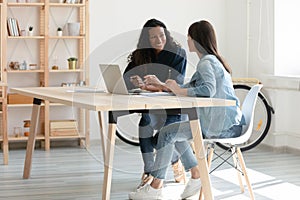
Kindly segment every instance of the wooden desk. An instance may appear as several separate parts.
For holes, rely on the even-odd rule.
[[[235,105],[235,101],[219,99],[203,98],[168,96],[159,96],[153,97],[137,95],[120,95],[104,93],[69,93],[65,91],[69,88],[33,87],[35,88],[12,88],[11,91],[17,93],[28,96],[34,97],[33,107],[31,121],[30,135],[28,140],[24,167],[23,178],[28,179],[30,175],[32,159],[34,148],[37,125],[38,125],[37,121],[39,117],[40,106],[41,100],[47,100],[51,102],[59,103],[99,112],[99,121],[101,132],[102,148],[104,156],[104,176],[102,194],[102,199],[110,199],[110,195],[112,174],[116,125],[116,118],[120,115],[129,113],[129,112],[145,112],[165,109],[168,112],[178,112],[187,113],[189,116],[193,137],[197,158],[201,176],[201,180],[205,198],[207,200],[213,199],[211,188],[211,184],[207,165],[200,124],[197,115],[196,108],[199,107],[224,106],[231,106]],[[107,137],[104,137],[103,121],[103,117],[101,117],[101,111],[109,111],[109,123]],[[119,115],[115,115],[117,112]]]

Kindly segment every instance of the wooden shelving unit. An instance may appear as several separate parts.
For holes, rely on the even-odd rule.
[[[30,0],[27,4],[24,0],[17,4],[16,0],[0,0],[1,6],[1,82],[1,91],[5,91],[0,100],[3,108],[1,113],[3,125],[7,130],[1,134],[0,141],[3,147],[7,144],[7,152],[9,142],[22,141],[26,141],[28,137],[20,136],[16,137],[13,133],[13,127],[21,127],[24,120],[30,119],[32,104],[7,104],[7,99],[6,95],[10,94],[9,89],[13,87],[38,87],[61,86],[61,84],[66,82],[73,83],[78,83],[82,81],[89,85],[89,64],[88,60],[89,50],[89,0],[79,0],[75,3],[71,4],[65,3],[57,3],[57,0]],[[50,150],[50,140],[65,139],[79,139],[81,144],[89,145],[89,117],[88,112],[84,110],[51,103],[46,101],[41,109],[40,126],[38,133],[38,139],[43,141],[45,150]],[[70,118],[77,121],[78,125],[78,135],[74,136],[50,136],[50,130],[49,126],[50,120],[60,119],[60,116],[62,120]],[[10,36],[7,27],[7,18],[14,18],[18,21],[19,29],[19,33],[27,32],[29,26],[34,26],[34,35]],[[67,27],[69,22],[80,22],[80,30],[78,35],[72,35],[68,34]],[[74,70],[68,69],[67,57],[78,57],[77,68]],[[17,69],[11,68],[8,63],[18,62],[20,66],[24,66],[35,63],[36,69],[21,68]],[[58,27],[63,27],[64,32],[63,36],[57,36],[56,31]],[[57,71],[52,69],[53,65],[60,67]],[[61,110],[62,114],[58,114]]]
[[[5,61],[2,56],[5,53],[3,48],[0,48],[0,135],[1,148],[3,153],[3,164],[7,165],[8,163],[8,149],[9,151],[8,145],[7,124],[7,86],[5,76],[4,67],[3,67],[5,63],[3,62]],[[5,19],[5,14],[4,9],[5,9],[4,5],[3,0],[0,0],[0,22],[1,20],[0,29],[0,33],[1,31],[0,38],[0,47],[5,43],[5,31],[6,27],[4,23],[1,22]]]

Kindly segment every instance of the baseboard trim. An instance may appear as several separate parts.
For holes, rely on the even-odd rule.
[[[300,155],[300,149],[294,148],[287,146],[282,146],[276,147],[266,144],[261,144],[260,143],[259,148],[263,148],[268,150],[271,151],[278,153],[290,153],[298,155]]]

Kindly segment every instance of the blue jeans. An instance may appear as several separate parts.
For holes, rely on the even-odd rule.
[[[157,146],[157,152],[153,170],[152,169],[151,175],[159,179],[165,179],[166,174],[168,166],[171,160],[172,155],[169,153],[174,151],[175,146],[181,158],[180,158],[186,170],[188,170],[197,165],[197,161],[192,149],[188,141],[192,139],[192,134],[189,121],[185,121],[187,122],[175,123],[171,124],[162,128],[158,137]],[[240,135],[242,131],[242,125],[236,125],[225,131],[219,134],[220,138],[236,137]]]
[[[171,160],[172,156],[170,153],[174,151],[175,147],[181,157],[181,161],[183,164],[186,171],[197,165],[197,161],[189,142],[187,141],[192,139],[192,137],[189,120],[185,122],[171,124],[162,128],[158,137],[157,146],[157,152],[155,161],[154,166],[151,172],[151,175],[159,179],[165,179],[167,169]]]
[[[187,115],[166,115],[165,111],[163,110],[162,109],[162,113],[156,114],[147,113],[143,113],[139,125],[139,135],[140,149],[142,153],[142,156],[144,164],[144,172],[149,174],[152,170],[154,165],[154,150],[156,147],[157,140],[159,133],[155,135],[154,132],[159,130],[164,126],[187,119]],[[174,163],[178,161],[180,157],[176,150],[173,150],[171,155],[171,159],[169,163]]]

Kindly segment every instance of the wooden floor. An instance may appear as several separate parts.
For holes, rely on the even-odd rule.
[[[0,164],[0,199],[11,200],[75,200],[82,200],[101,199],[101,195],[103,172],[102,156],[100,145],[96,143],[88,150],[77,147],[60,148],[58,147],[53,148],[48,152],[38,149],[34,152],[31,178],[27,180],[22,179],[25,150],[11,150],[10,153],[9,165]],[[248,167],[250,178],[252,182],[256,200],[266,200],[273,199],[280,200],[291,199],[286,196],[294,197],[299,200],[300,192],[300,155],[284,153],[276,153],[263,147],[259,147],[254,150],[243,153]],[[123,143],[119,141],[116,146],[114,164],[111,198],[115,200],[128,199],[128,193],[134,189],[138,183],[142,170],[142,165],[140,153],[138,148]],[[215,171],[211,176],[215,199],[235,199],[240,200],[249,198],[247,188],[245,193],[241,194],[238,184],[235,170],[227,166]],[[167,178],[165,191],[166,189],[168,199],[179,199],[180,194],[184,188],[184,184],[177,184],[173,183],[172,171],[170,167]],[[2,162],[2,153],[0,153],[0,162]],[[198,199],[194,197],[190,199]]]

